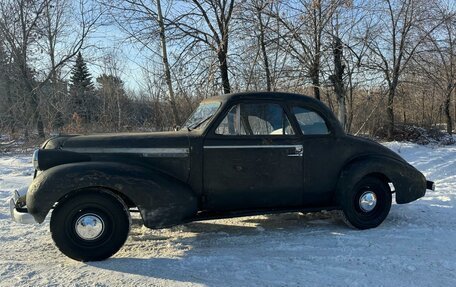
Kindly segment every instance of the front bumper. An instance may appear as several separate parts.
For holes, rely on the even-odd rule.
[[[22,206],[22,200],[20,199],[24,198],[27,192],[28,187],[25,187],[15,191],[13,196],[10,200],[10,213],[12,220],[18,223],[27,224],[31,224],[35,223],[35,221],[33,217],[30,213],[28,213],[26,206]]]

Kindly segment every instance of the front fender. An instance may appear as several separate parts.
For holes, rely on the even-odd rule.
[[[393,183],[396,195],[396,203],[401,204],[408,203],[424,196],[426,191],[426,180],[423,174],[406,162],[394,158],[378,156],[363,156],[352,161],[344,167],[340,175],[337,187],[337,197],[344,196],[344,191],[350,190],[364,177],[370,175],[375,175],[380,176]],[[337,198],[338,202],[341,199]]]
[[[55,203],[67,196],[82,189],[93,188],[105,188],[122,194],[133,202],[139,209],[145,225],[150,228],[158,228],[178,224],[195,215],[197,211],[197,198],[188,185],[160,172],[135,165],[111,162],[86,162],[59,165],[42,172],[34,179],[28,190],[26,198],[28,211],[32,214],[37,222],[41,223]]]

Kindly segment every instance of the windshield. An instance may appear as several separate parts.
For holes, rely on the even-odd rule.
[[[182,127],[190,130],[195,129],[202,129],[207,126],[208,122],[209,124],[209,119],[213,116],[220,106],[222,104],[219,102],[202,102],[198,107],[192,114],[184,124]]]

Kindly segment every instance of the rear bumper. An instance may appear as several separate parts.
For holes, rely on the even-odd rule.
[[[427,180],[426,183],[426,189],[429,190],[435,191],[435,183],[432,181]]]
[[[22,198],[24,198],[27,192],[28,187],[25,187],[15,191],[13,196],[10,200],[10,213],[12,220],[18,223],[27,224],[31,224],[35,223],[35,219],[33,217],[30,213],[28,213],[26,206],[22,206]]]
[[[409,173],[404,173],[404,176],[394,179],[393,183],[396,190],[396,203],[401,204],[409,203],[425,196],[427,190],[435,191],[435,186],[434,182],[427,180],[422,173],[415,169],[409,169]]]

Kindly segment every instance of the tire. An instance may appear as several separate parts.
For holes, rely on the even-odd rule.
[[[385,220],[390,211],[392,199],[392,194],[387,184],[378,178],[369,176],[362,179],[355,185],[353,189],[345,193],[340,202],[345,220],[348,224],[357,229],[368,229],[377,227]],[[371,202],[377,202],[374,204]]]
[[[110,193],[98,190],[87,190],[70,197],[59,203],[53,210],[50,223],[50,229],[54,242],[61,252],[73,259],[80,261],[98,261],[106,259],[115,254],[124,244],[128,236],[131,223],[131,219],[128,209],[121,199]]]

